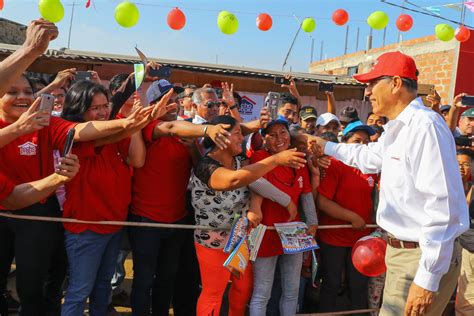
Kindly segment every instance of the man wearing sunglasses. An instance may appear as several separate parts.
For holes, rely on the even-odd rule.
[[[201,124],[206,123],[210,121],[218,115],[221,103],[218,98],[215,90],[211,88],[200,88],[195,90],[193,94],[193,101],[196,111],[195,117],[192,122],[196,124]]]
[[[399,52],[389,52],[380,56],[371,71],[365,74],[355,75],[355,79],[368,85],[366,93],[370,100],[375,114],[388,117],[389,121],[385,126],[385,132],[376,143],[371,143],[367,146],[350,144],[336,144],[314,137],[327,154],[351,166],[359,168],[363,173],[381,173],[380,198],[377,213],[377,224],[389,233],[386,260],[387,268],[381,315],[441,315],[455,289],[460,269],[460,246],[456,238],[469,228],[468,210],[465,201],[461,177],[457,168],[455,145],[452,135],[442,116],[424,106],[421,98],[417,97],[417,85],[418,73],[415,62],[412,58]]]

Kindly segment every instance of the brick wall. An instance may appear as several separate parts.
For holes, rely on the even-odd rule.
[[[26,37],[26,26],[15,22],[0,18],[0,43],[4,43],[8,44],[19,45],[23,44]]]
[[[349,67],[358,66],[358,72],[361,73],[368,71],[377,57],[385,52],[399,50],[408,55],[412,56],[415,60],[420,73],[419,80],[419,85],[434,85],[440,94],[444,103],[449,103],[453,96],[455,83],[454,81],[455,75],[453,72],[456,68],[458,52],[458,42],[454,40],[446,43],[438,40],[433,35],[402,42],[400,45],[398,43],[379,48],[375,48],[368,51],[360,51],[355,53],[316,62],[311,64],[309,68],[310,73],[342,74],[347,75]]]

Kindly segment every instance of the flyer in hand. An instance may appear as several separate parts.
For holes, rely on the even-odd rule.
[[[245,272],[248,265],[250,253],[246,239],[247,238],[242,238],[239,243],[232,252],[224,263],[224,267],[228,269],[232,274],[238,277]]]
[[[243,217],[238,215],[236,215],[229,236],[229,238],[224,248],[224,252],[229,253],[231,253],[241,241],[243,239],[246,237],[248,229],[248,220],[244,215]]]
[[[259,249],[265,233],[267,226],[263,225],[264,224],[259,224],[259,225],[251,230],[247,238],[248,242],[248,246],[250,251],[250,259],[251,261],[255,261],[257,257],[258,251]]]
[[[291,254],[313,250],[319,248],[313,236],[307,234],[307,225],[303,222],[291,222],[287,223],[275,223],[274,225],[280,238],[282,244],[283,250],[285,254]]]

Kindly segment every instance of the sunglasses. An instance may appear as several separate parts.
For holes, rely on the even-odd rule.
[[[206,107],[210,109],[214,107],[218,107],[216,108],[220,107],[221,103],[221,102],[208,101],[205,105]]]

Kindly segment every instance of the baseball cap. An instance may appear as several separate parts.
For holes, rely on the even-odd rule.
[[[331,113],[322,113],[318,118],[316,122],[316,126],[325,126],[332,121],[336,121],[339,125],[340,123],[340,122],[337,116]]]
[[[370,137],[376,133],[373,128],[367,125],[364,125],[360,120],[348,124],[344,130],[343,131],[343,136],[347,135],[349,132],[353,132],[361,130],[367,132]]]
[[[444,105],[440,107],[440,112],[442,112],[449,111],[451,107],[450,105]]]
[[[468,109],[461,114],[461,117],[474,117],[474,108],[470,108]]]
[[[266,131],[272,126],[277,124],[281,124],[285,126],[288,131],[289,129],[289,125],[287,121],[286,120],[279,117],[279,118],[276,119],[269,122],[266,127],[260,130],[261,135],[264,136],[266,135]]]
[[[164,79],[160,79],[160,80],[153,81],[152,83],[146,92],[146,95],[148,103],[152,103],[162,98],[162,96],[166,94],[169,90],[173,88],[175,93],[179,94],[183,92],[184,88],[176,86],[173,86],[171,83]]]
[[[344,108],[339,116],[339,120],[342,122],[347,123],[357,120],[359,120],[358,115],[357,109],[351,106],[348,106]]]
[[[317,112],[315,108],[311,106],[306,106],[302,107],[299,114],[301,119],[304,120],[311,118],[317,119]]]
[[[364,74],[358,74],[353,76],[356,80],[360,82],[367,83],[375,79],[379,78],[383,76],[401,76],[399,77],[415,80],[417,81],[418,73],[414,59],[409,56],[402,53],[398,51],[392,52],[385,53],[379,56],[374,64],[373,68],[368,72]]]

